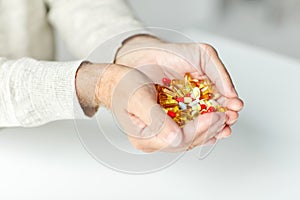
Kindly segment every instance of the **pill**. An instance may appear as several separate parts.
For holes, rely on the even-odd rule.
[[[157,92],[157,102],[161,105],[163,109],[180,127],[184,127],[185,124],[192,120],[200,114],[203,114],[211,112],[225,112],[227,108],[220,106],[216,100],[221,96],[215,92],[214,85],[207,79],[200,80],[192,78],[189,73],[186,73],[183,80],[177,79],[170,79],[166,77],[162,79],[163,85],[155,85]]]
[[[179,111],[179,106],[175,106],[171,108],[168,109],[176,113]]]
[[[176,101],[179,102],[184,102],[184,97],[179,97],[175,98]]]
[[[159,102],[161,105],[170,104],[177,104],[178,102],[174,99],[160,99]]]
[[[218,104],[215,100],[211,99],[207,102],[209,103],[213,106],[217,106]]]
[[[199,113],[202,115],[206,113],[208,112],[205,110],[204,110]]]
[[[175,86],[173,87],[176,95],[180,97],[184,97],[184,93],[182,92],[178,86]]]
[[[203,110],[207,109],[207,108],[206,104],[200,104],[201,108],[201,110]]]
[[[184,103],[191,103],[192,102],[192,98],[190,97],[184,97]]]
[[[173,79],[171,82],[172,85],[184,85],[184,81],[182,80],[177,79]]]
[[[187,105],[185,103],[181,102],[179,102],[179,106],[181,110],[186,110],[187,109]]]
[[[202,99],[207,100],[212,99],[213,98],[213,94],[209,93],[205,93],[207,94],[202,94],[201,97]]]
[[[193,93],[194,97],[192,98],[199,99],[200,97],[200,89],[198,87],[194,87],[193,89]]]
[[[169,95],[173,97],[176,97],[176,94],[174,92],[167,88],[163,88],[162,90],[164,93]]]
[[[215,110],[216,109],[212,106],[211,106],[207,109],[207,112],[211,113],[209,112],[214,112]]]
[[[197,105],[193,105],[195,106],[192,106],[192,109],[193,111],[198,110],[198,106]]]
[[[192,106],[199,104],[197,103],[199,103],[199,99],[193,99],[195,100],[191,99],[194,100],[187,105]]]
[[[169,86],[171,82],[171,80],[170,79],[165,77],[165,78],[162,79],[162,83],[167,86]]]
[[[168,110],[167,114],[172,118],[174,118],[176,115],[176,113],[172,111]]]

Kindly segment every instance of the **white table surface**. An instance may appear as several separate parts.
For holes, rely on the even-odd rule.
[[[100,164],[89,155],[80,143],[75,130],[73,121],[64,121],[56,122],[37,128],[22,128],[0,129],[0,199],[7,200],[13,199],[32,200],[56,199],[89,200],[126,198],[127,199],[203,199],[207,200],[216,199],[250,199],[300,199],[300,130],[299,103],[300,95],[299,91],[300,81],[300,62],[232,41],[206,34],[200,31],[188,31],[189,36],[196,40],[211,43],[217,48],[221,56],[233,78],[240,95],[245,102],[245,108],[241,113],[240,119],[233,129],[233,136],[220,142],[209,156],[203,160],[197,160],[192,153],[188,153],[170,167],[155,173],[140,175],[131,175],[117,172]]]

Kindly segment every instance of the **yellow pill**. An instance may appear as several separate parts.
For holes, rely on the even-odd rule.
[[[193,117],[194,118],[198,117],[199,115],[199,111],[195,110],[193,110],[191,114]]]
[[[173,97],[172,96],[165,93],[160,93],[159,95],[158,93],[158,98],[161,99],[173,99]]]
[[[193,90],[193,94],[195,99],[201,98],[200,97],[200,89],[198,87],[194,87]]]
[[[162,104],[160,105],[164,108],[173,108],[177,106],[179,104],[171,103],[169,104]]]
[[[177,97],[176,96],[175,92],[171,90],[168,88],[163,88],[162,90],[164,93],[173,97]]]
[[[171,85],[184,85],[184,81],[182,81],[184,80],[174,79],[171,81]]]
[[[175,93],[178,97],[184,97],[185,96],[184,93],[179,89],[181,88],[176,87],[172,88],[174,89]]]
[[[179,106],[173,106],[175,107],[170,107],[166,109],[169,110],[175,113],[177,113],[179,109]]]
[[[201,94],[201,98],[205,100],[209,100],[209,99],[213,98],[214,95],[211,93],[207,93],[202,95]]]
[[[176,100],[172,99],[159,99],[159,103],[162,104],[177,104],[178,106],[178,102]]]

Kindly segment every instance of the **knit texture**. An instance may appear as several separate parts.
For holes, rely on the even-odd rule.
[[[39,61],[35,59],[52,60],[54,55],[53,34],[53,27],[60,34],[71,51],[78,59],[83,60],[98,46],[103,43],[108,39],[123,32],[134,30],[116,38],[112,44],[110,51],[102,51],[95,57],[99,58],[102,53],[110,54],[109,60],[101,59],[93,59],[92,62],[112,62],[116,51],[120,46],[123,40],[133,35],[140,33],[141,25],[133,16],[123,0],[2,0],[0,3],[0,51],[0,127],[24,126],[24,127],[41,125],[51,121],[66,119],[72,119],[76,117],[84,117],[77,98],[75,88],[75,79],[76,73],[81,61],[63,62],[57,62]]]
[[[75,77],[77,69],[81,62],[82,61],[64,62],[43,62],[28,58],[24,58],[17,60],[11,60],[1,59],[0,78],[1,82],[0,83],[0,126],[4,127],[13,126],[37,126],[51,121],[63,119],[74,119],[74,106],[73,99],[75,94],[76,97],[75,84]]]

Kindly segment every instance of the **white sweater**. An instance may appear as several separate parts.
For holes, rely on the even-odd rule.
[[[140,23],[133,17],[125,3],[121,0],[9,0],[0,0],[0,127],[23,126],[37,126],[51,121],[63,119],[71,119],[75,117],[74,110],[80,107],[76,96],[75,87],[75,77],[77,69],[84,58],[96,47],[112,36],[125,31],[142,28]],[[53,60],[54,55],[53,32],[52,27],[55,28],[64,40],[72,53],[80,60],[69,62],[50,62],[49,60]],[[137,33],[133,32],[119,38],[114,49],[116,49],[125,38]],[[49,61],[39,61],[34,59],[48,60]]]

